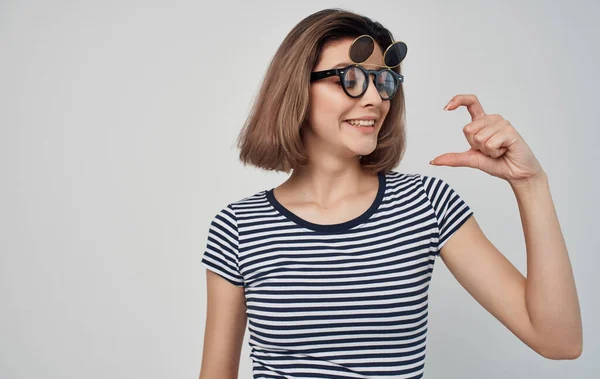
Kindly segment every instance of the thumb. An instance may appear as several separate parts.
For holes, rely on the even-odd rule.
[[[472,148],[462,153],[448,153],[440,155],[430,162],[432,164],[441,166],[462,167],[479,168],[479,161],[484,154]]]

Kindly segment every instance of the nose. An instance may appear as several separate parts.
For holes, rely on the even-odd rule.
[[[377,89],[375,82],[375,74],[369,74],[368,79],[368,85],[366,91],[361,98],[363,102],[374,104],[376,105],[381,103],[383,100],[380,95]]]

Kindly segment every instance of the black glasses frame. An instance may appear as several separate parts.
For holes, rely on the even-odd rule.
[[[387,71],[392,74],[395,81],[395,90],[389,98],[384,98],[378,90],[380,97],[384,100],[391,100],[397,92],[399,87],[404,81],[404,76],[386,67],[378,70],[368,70],[358,64],[353,64],[340,69],[333,69],[320,71],[311,73],[310,78],[311,83],[318,80],[337,75],[340,79],[341,84],[344,91],[350,98],[358,98],[364,95],[369,85],[369,79],[371,74],[374,74],[373,84],[376,85],[377,76]],[[355,67],[359,68],[365,75],[367,84],[363,90],[359,95],[354,96],[349,93],[346,87],[344,78],[349,69],[354,68]]]

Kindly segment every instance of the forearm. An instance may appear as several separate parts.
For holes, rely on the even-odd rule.
[[[527,309],[533,326],[546,347],[549,355],[563,355],[567,357],[577,357],[582,347],[582,326],[579,303],[572,270],[567,250],[551,195],[547,175],[543,174],[530,182],[510,183],[518,203],[527,251],[527,274],[525,294]]]

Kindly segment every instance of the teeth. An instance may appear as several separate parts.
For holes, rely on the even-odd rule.
[[[348,123],[354,126],[374,126],[375,122],[375,120],[347,120]]]

